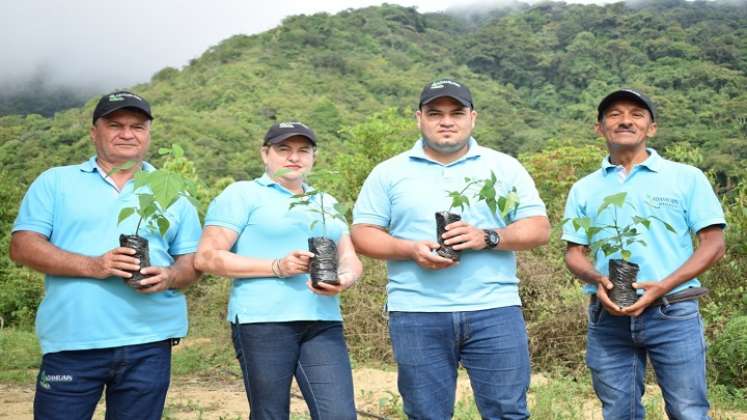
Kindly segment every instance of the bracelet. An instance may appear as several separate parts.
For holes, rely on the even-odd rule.
[[[279,259],[275,259],[272,261],[271,268],[273,273],[275,277],[282,278],[286,277],[281,273]]]

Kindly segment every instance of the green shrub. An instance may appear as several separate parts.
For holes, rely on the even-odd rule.
[[[742,388],[747,387],[747,315],[744,315],[735,317],[728,321],[722,333],[717,336],[715,341],[710,349],[709,354],[716,381],[723,384]]]

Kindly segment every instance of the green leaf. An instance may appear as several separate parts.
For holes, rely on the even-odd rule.
[[[127,207],[129,208],[122,208],[120,211],[118,218],[118,224],[121,224],[122,221],[126,219],[135,212],[136,209],[132,207]]]
[[[628,261],[631,257],[631,252],[627,250],[622,250],[621,253],[623,260]]]
[[[271,175],[271,178],[276,178],[281,177],[291,172],[292,172],[292,170],[288,168],[282,168],[278,170]]]
[[[639,216],[633,216],[633,220],[635,224],[636,223],[643,225],[646,229],[650,229],[650,224],[651,224],[650,220],[647,219]]]
[[[627,237],[633,237],[639,234],[638,230],[634,227],[631,227],[629,226],[625,228],[622,233],[622,236]]]
[[[608,243],[601,244],[601,248],[604,253],[605,257],[606,257],[615,253],[619,250],[619,248],[615,246]]]
[[[313,230],[316,225],[318,224],[319,220],[314,220],[310,225],[310,230]]]
[[[668,231],[669,231],[676,234],[677,233],[676,231],[671,225],[660,218],[656,216],[652,216],[650,217],[662,223]]]
[[[173,144],[172,147],[173,155],[175,158],[179,158],[183,157],[184,153],[184,151],[182,147],[178,144]]]
[[[155,201],[157,202],[161,209],[166,210],[173,204],[185,188],[185,183],[181,175],[167,170],[159,170],[160,176],[152,178],[150,181],[150,187],[154,196]]]
[[[504,200],[498,200],[498,208],[502,217],[504,218],[510,213],[518,208],[519,202],[519,198],[518,193],[515,187],[504,197]]]
[[[597,213],[600,213],[605,210],[608,206],[613,205],[619,208],[623,207],[627,193],[628,192],[623,192],[614,194],[604,197],[602,204],[598,207]]]
[[[164,236],[168,230],[170,224],[169,220],[165,217],[163,216],[158,216],[156,220],[157,224],[158,224],[159,232],[161,236]]]
[[[138,162],[134,160],[129,160],[123,164],[118,166],[113,167],[110,172],[107,173],[106,176],[109,177],[119,172],[124,170],[128,170],[135,166]]]
[[[141,212],[152,205],[154,201],[154,196],[151,194],[137,194],[138,200],[138,206],[141,211]]]
[[[586,229],[587,233],[589,236],[593,236],[602,231],[602,228],[591,226]]]

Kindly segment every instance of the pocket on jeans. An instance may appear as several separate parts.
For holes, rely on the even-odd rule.
[[[600,320],[604,312],[602,304],[599,300],[595,300],[594,302],[589,304],[588,311],[588,321],[590,325],[597,324]]]
[[[675,303],[668,305],[659,305],[656,312],[657,318],[673,320],[683,320],[695,318],[699,315],[699,305],[697,300],[694,299]]]
[[[422,363],[423,360],[420,346],[421,338],[418,333],[422,333],[421,325],[417,322],[417,317],[411,314],[405,314],[398,312],[390,312],[389,317],[389,329],[392,345],[393,355],[396,363],[402,365],[416,365]]]

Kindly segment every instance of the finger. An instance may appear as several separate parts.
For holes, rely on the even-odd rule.
[[[145,275],[152,276],[156,276],[161,274],[165,272],[166,271],[162,268],[164,267],[154,266],[149,266],[141,269],[140,272],[141,273]]]
[[[442,234],[442,238],[447,239],[453,238],[457,236],[462,235],[470,231],[468,229],[464,227],[456,227],[447,231]]]
[[[453,261],[452,260],[433,253],[427,253],[421,255],[422,259],[426,262],[431,264],[448,263],[452,263]]]
[[[312,282],[309,279],[307,282],[307,286],[313,293],[328,296],[332,296],[338,293],[334,289],[330,290],[329,288],[334,286],[321,282],[317,283],[317,287],[314,287]]]
[[[302,250],[296,250],[291,253],[291,255],[297,258],[305,257],[309,258],[313,258],[314,256],[315,255],[311,252]]]
[[[163,283],[165,279],[159,276],[155,276],[153,277],[148,277],[144,279],[140,280],[139,285],[140,287],[147,288],[154,287]]]
[[[430,250],[435,250],[441,247],[441,246],[438,242],[430,241],[424,241],[420,243],[426,246],[425,247],[429,249]]]
[[[447,230],[448,231],[459,227],[468,226],[464,221],[460,220],[460,221],[453,222],[445,226],[445,230]]]
[[[316,288],[318,289],[329,292],[335,294],[341,291],[341,285],[336,285],[324,282],[318,282]]]
[[[126,262],[124,263],[138,264],[140,263],[140,259],[135,257],[130,256],[121,254],[112,254],[111,259],[111,261]]]
[[[113,254],[119,254],[134,255],[136,252],[136,250],[132,248],[126,247],[119,247],[112,249],[110,252]]]
[[[127,271],[135,272],[139,270],[141,268],[139,264],[135,264],[120,262],[112,262],[111,267],[112,270]]]
[[[118,269],[112,268],[110,271],[111,275],[114,276],[120,277],[126,279],[130,279],[128,278],[132,277],[132,273],[127,271],[125,271]],[[138,269],[136,267],[133,271]]]
[[[449,244],[454,250],[460,250],[482,248],[482,240],[478,241],[474,239],[464,236],[466,237],[459,237],[454,239],[454,245]]]

